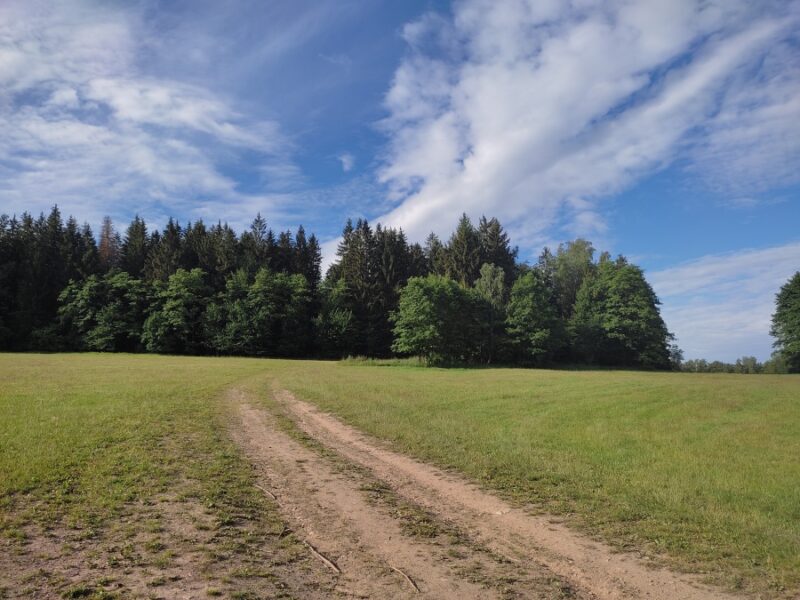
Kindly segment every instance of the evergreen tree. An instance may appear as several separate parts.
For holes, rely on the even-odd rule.
[[[112,220],[109,216],[105,216],[102,223],[98,248],[99,259],[101,268],[106,271],[118,266],[120,255],[121,240],[119,235],[114,228]]]
[[[424,248],[424,252],[426,260],[426,267],[427,273],[445,276],[447,273],[447,253],[446,249],[438,237],[434,233],[430,233],[426,241]]]
[[[787,367],[789,372],[795,373],[800,372],[800,271],[798,271],[782,286],[776,297],[776,310],[772,318],[771,334],[776,338],[774,345]]]
[[[454,233],[449,240],[446,251],[447,261],[447,273],[450,277],[464,286],[472,286],[478,276],[481,265],[481,242],[479,234],[466,214],[463,214]]]
[[[357,354],[357,349],[355,344],[356,336],[356,325],[352,310],[351,298],[343,278],[327,277],[321,288],[321,306],[319,314],[316,319],[316,329],[318,333],[320,349],[324,356],[340,358]]]
[[[214,289],[221,290],[225,285],[226,278],[237,270],[237,266],[240,262],[240,248],[236,233],[226,224],[219,222],[209,231],[209,239],[211,258],[213,264],[208,271],[210,282]]]
[[[479,222],[478,231],[481,249],[481,262],[495,265],[503,270],[505,274],[506,285],[510,286],[514,278],[518,249],[511,247],[508,236],[496,218],[487,219],[484,215]]]
[[[145,272],[146,278],[151,281],[166,281],[179,269],[182,253],[182,229],[177,222],[170,218],[163,232],[159,235],[154,235],[151,241],[151,249],[146,259]]]
[[[136,215],[128,227],[124,236],[120,251],[120,268],[136,279],[143,276],[148,254],[148,236],[145,221],[137,215]]]
[[[270,268],[272,264],[273,255],[275,248],[274,233],[268,228],[266,220],[259,213],[252,223],[249,230],[242,234],[240,241],[241,247],[241,266],[253,275],[261,268]]]

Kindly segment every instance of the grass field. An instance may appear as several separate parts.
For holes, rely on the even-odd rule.
[[[278,537],[284,527],[276,510],[253,485],[252,471],[227,436],[222,392],[226,387],[264,372],[265,362],[256,360],[122,355],[0,355],[0,552],[21,554],[16,564],[26,568],[46,555],[45,568],[9,583],[11,572],[0,574],[0,596],[27,597],[56,590],[66,597],[109,598],[160,595],[170,584],[185,589],[194,583],[183,572],[188,562],[201,565],[200,586],[212,595],[247,598],[253,577],[279,581],[269,563],[283,564],[305,553]],[[124,588],[104,575],[77,581],[58,575],[79,569],[89,573],[132,572],[142,578],[142,589]]]
[[[178,494],[201,502],[222,534],[220,545],[209,549],[212,560],[253,549],[233,543],[233,538],[249,541],[237,524],[244,519],[247,532],[263,531],[253,544],[263,544],[280,524],[269,504],[252,488],[251,471],[226,438],[223,389],[246,379],[267,390],[272,380],[410,454],[459,471],[521,503],[564,516],[570,522],[616,544],[656,556],[668,555],[671,564],[706,573],[725,583],[757,591],[797,589],[800,584],[800,377],[491,369],[451,370],[297,361],[110,355],[8,355],[0,355],[0,528],[7,544],[22,543],[33,528],[67,527],[90,537],[94,532],[110,545],[119,520],[154,498]],[[155,528],[133,533],[161,553],[151,561],[168,560]],[[236,576],[218,576],[211,569],[210,584],[236,588]]]
[[[286,387],[362,429],[393,442],[398,449],[465,474],[524,503],[533,503],[538,509],[568,516],[568,520],[611,542],[650,553],[669,554],[673,565],[706,573],[725,584],[749,589],[778,591],[800,587],[800,376],[750,376],[604,371],[561,371],[501,369],[455,370],[355,365],[288,365],[278,378]]]

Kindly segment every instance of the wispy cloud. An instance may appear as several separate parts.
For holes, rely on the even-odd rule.
[[[0,201],[3,212],[15,212],[58,203],[65,210],[97,223],[104,212],[129,218],[132,204],[139,213],[157,216],[170,211],[187,217],[229,215],[231,204],[257,212],[287,202],[285,197],[271,192],[269,175],[278,173],[277,185],[297,169],[291,161],[292,144],[275,121],[254,118],[237,110],[229,100],[200,85],[147,74],[141,68],[142,53],[152,36],[138,10],[81,1],[64,5],[12,2],[0,5]],[[226,173],[226,167],[244,153],[261,158],[260,163],[268,165],[267,179],[260,192],[242,192],[239,181]]]
[[[491,213],[510,223],[515,239],[524,247],[534,248],[560,228],[565,234],[602,235],[606,226],[600,200],[684,156],[717,187],[721,181],[788,180],[798,177],[800,129],[800,78],[796,66],[799,3],[711,3],[689,0],[670,2],[589,2],[585,3],[467,0],[455,5],[452,19],[430,14],[404,28],[409,53],[397,70],[385,100],[388,116],[381,124],[390,142],[379,178],[389,186],[397,206],[380,219],[403,227],[418,239],[432,228],[441,234],[450,227],[454,212]]]
[[[355,164],[355,157],[351,153],[345,152],[338,155],[337,158],[341,164],[342,170],[346,173],[352,170]]]
[[[739,251],[727,254],[706,256],[675,267],[647,274],[663,303],[663,315],[670,329],[677,335],[678,341],[688,357],[726,360],[731,361],[740,356],[755,354],[763,360],[770,356],[772,340],[769,335],[771,316],[774,311],[774,298],[779,289],[800,267],[800,241],[771,248]]]

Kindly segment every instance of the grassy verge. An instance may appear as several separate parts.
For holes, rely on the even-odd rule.
[[[301,547],[283,536],[284,526],[275,508],[253,485],[253,472],[229,440],[225,427],[227,414],[220,395],[226,387],[246,378],[268,376],[267,362],[255,360],[109,355],[0,355],[0,543],[5,554],[0,582],[0,597],[59,593],[66,597],[100,598],[169,595],[170,589],[240,598],[259,597],[254,590],[279,597],[289,588],[285,568],[305,555]]]
[[[504,369],[446,370],[400,367],[384,369],[353,364],[289,363],[281,366],[278,379],[288,388],[368,432],[392,442],[398,449],[459,471],[535,509],[557,513],[617,545],[657,557],[666,557],[675,566],[702,573],[727,585],[775,595],[788,594],[800,586],[800,384],[799,377],[596,372],[532,371]]]

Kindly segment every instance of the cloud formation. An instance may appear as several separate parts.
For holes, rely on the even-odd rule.
[[[389,115],[380,123],[390,142],[379,176],[397,204],[379,220],[406,228],[412,238],[420,239],[431,229],[444,234],[452,224],[453,213],[492,214],[511,224],[511,232],[523,248],[533,248],[554,236],[603,234],[605,225],[601,200],[682,156],[714,188],[743,197],[779,183],[797,182],[800,160],[800,77],[795,57],[800,15],[799,3],[708,2],[696,0],[625,2],[568,2],[466,0],[456,3],[450,16],[429,13],[403,29],[409,52],[395,74],[384,101]]]
[[[780,246],[703,257],[678,266],[648,274],[649,279],[664,305],[662,313],[669,327],[677,336],[679,344],[688,358],[702,358],[732,361],[744,354],[754,354],[763,361],[770,356],[772,340],[768,337],[776,292],[800,267],[800,241]]]
[[[219,216],[214,207],[235,205],[234,211],[225,210],[235,221],[241,212],[243,223],[259,210],[280,205],[281,195],[243,193],[236,178],[226,174],[225,167],[243,153],[259,157],[268,173],[292,171],[291,144],[274,121],[254,119],[237,111],[229,100],[199,85],[149,75],[141,66],[141,56],[153,33],[145,28],[141,10],[78,2],[67,5],[32,2],[0,5],[0,158],[0,201],[4,212],[21,212],[35,206],[59,204],[64,211],[98,223],[103,213],[129,217],[132,208],[158,222],[167,214]]]

